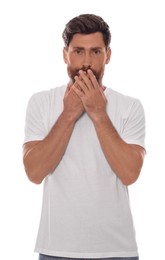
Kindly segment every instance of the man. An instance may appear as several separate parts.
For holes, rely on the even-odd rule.
[[[128,259],[133,260],[138,259],[138,254],[132,217],[130,209],[128,191],[127,186],[135,182],[138,178],[142,167],[145,154],[144,142],[145,130],[145,120],[143,108],[139,100],[119,93],[103,85],[104,66],[109,63],[111,54],[110,44],[111,36],[108,24],[101,17],[91,14],[83,14],[74,18],[67,23],[63,33],[64,46],[63,55],[67,68],[69,79],[68,85],[33,94],[29,101],[27,109],[23,160],[27,175],[32,182],[39,184],[44,180],[43,204],[40,225],[35,250],[39,255],[40,260],[64,258],[86,258]]]

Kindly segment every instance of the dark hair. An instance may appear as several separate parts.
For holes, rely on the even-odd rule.
[[[111,35],[108,24],[99,16],[92,14],[82,14],[76,17],[75,17],[69,21],[66,25],[64,30],[62,34],[62,37],[64,41],[65,46],[68,47],[75,33],[76,34],[78,33],[83,34],[89,34],[97,32],[101,32],[103,34],[103,38],[106,48],[108,47],[111,41]]]

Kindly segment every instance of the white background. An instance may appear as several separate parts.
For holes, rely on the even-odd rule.
[[[37,254],[33,252],[39,222],[42,196],[42,185],[34,185],[27,179],[22,162],[22,146],[24,135],[24,127],[25,113],[28,100],[34,92],[58,86],[67,82],[66,68],[62,58],[62,51],[63,45],[61,34],[67,21],[80,13],[94,13],[100,15],[109,23],[112,35],[112,55],[111,62],[106,68],[104,84],[124,93],[139,98],[143,103],[146,114],[146,140],[147,154],[142,172],[138,181],[130,187],[131,206],[135,224],[140,256],[140,260],[164,259],[165,208],[165,185],[164,180],[165,170],[164,139],[165,127],[164,120],[165,104],[163,90],[165,86],[165,10],[163,0],[148,1],[144,0],[137,1],[131,0],[74,1],[39,0],[1,0],[0,5],[0,258],[4,260],[14,259],[19,260],[37,260]]]

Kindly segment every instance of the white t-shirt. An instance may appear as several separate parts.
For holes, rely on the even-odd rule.
[[[138,255],[134,226],[131,212],[128,192],[128,188],[124,185],[112,170],[107,161],[102,151],[93,123],[86,113],[76,123],[68,145],[63,158],[54,172],[46,177],[44,183],[42,212],[36,244],[35,251],[43,254],[55,256],[78,258],[130,257]],[[145,125],[145,119],[143,107],[139,100],[121,94],[109,88],[104,91],[108,101],[107,106],[107,112],[113,124],[120,135],[127,143],[137,144],[144,147]],[[63,97],[67,86],[62,86],[50,90],[36,93],[30,98],[27,109],[25,129],[25,142],[43,139],[48,133],[63,110]]]

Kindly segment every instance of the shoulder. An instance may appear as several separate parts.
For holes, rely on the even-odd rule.
[[[120,100],[130,102],[128,101],[133,102],[137,100],[137,98],[129,96],[130,95],[126,95],[115,90],[111,88],[107,88],[106,91],[106,93],[107,97],[112,99],[113,98],[118,99]]]
[[[49,102],[56,97],[58,98],[59,96],[63,96],[66,88],[66,85],[64,85],[62,86],[57,87],[47,90],[43,90],[39,92],[33,93],[29,99],[29,102],[27,103],[31,104],[35,103],[36,105],[41,103],[45,103]]]
[[[121,109],[126,109],[136,107],[140,107],[138,106],[142,107],[141,101],[137,98],[127,95],[124,94],[110,88],[107,88],[105,93],[108,101],[115,106],[121,107]]]

